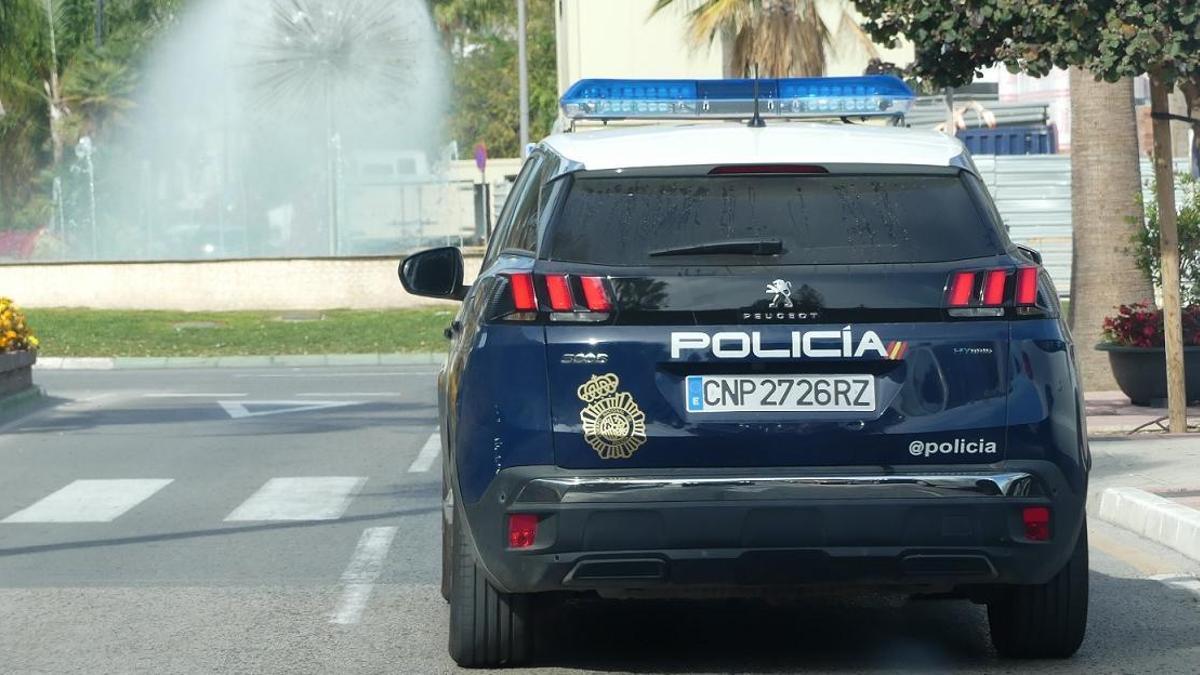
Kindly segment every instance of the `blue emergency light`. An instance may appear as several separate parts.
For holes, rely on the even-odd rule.
[[[562,112],[569,120],[664,119],[735,119],[751,117],[755,112],[756,84],[759,114],[764,118],[900,117],[907,113],[914,101],[914,94],[903,81],[891,74],[838,77],[697,80],[583,79],[573,84],[561,99]]]

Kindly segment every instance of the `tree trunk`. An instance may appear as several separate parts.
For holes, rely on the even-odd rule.
[[[729,27],[722,27],[719,33],[722,52],[722,63],[723,77],[728,78],[740,78],[745,76],[743,72],[744,68],[744,64],[738,64],[736,57],[736,36]]]
[[[1174,171],[1172,159],[1170,121],[1163,119],[1153,119],[1154,137],[1156,197],[1159,212],[1161,273],[1164,316],[1164,332],[1169,418],[1169,430],[1173,433],[1187,432],[1186,399],[1180,297],[1179,241],[1176,218]],[[1151,76],[1152,113],[1169,113],[1169,88],[1157,73]]]
[[[1141,190],[1136,125],[1133,107],[1133,83],[1129,77],[1115,83],[1097,82],[1091,73],[1077,68],[1070,70],[1072,133],[1071,162],[1072,171],[1073,245],[1070,321],[1077,348],[1077,357],[1085,389],[1092,391],[1117,389],[1105,355],[1092,347],[1101,340],[1103,319],[1113,314],[1117,305],[1153,298],[1150,282],[1136,266],[1131,250],[1131,239],[1144,215],[1137,197]]]
[[[48,103],[47,112],[51,139],[53,166],[57,167],[61,162],[64,154],[64,142],[61,127],[61,120],[63,112],[59,80],[57,72],[52,69],[47,87]]]

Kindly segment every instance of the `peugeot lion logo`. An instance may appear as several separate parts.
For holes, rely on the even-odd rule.
[[[771,308],[793,308],[793,303],[791,299],[792,285],[791,283],[782,279],[776,279],[767,286],[766,293],[773,296],[770,305]]]

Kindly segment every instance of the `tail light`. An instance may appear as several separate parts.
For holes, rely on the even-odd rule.
[[[516,273],[508,275],[514,309],[519,312],[536,312],[538,308],[536,295],[534,290],[532,274],[528,273]]]
[[[591,276],[589,277],[580,277],[581,285],[584,293],[585,305],[589,311],[598,312],[610,312],[612,308],[611,301],[608,294],[604,279],[597,277]]]
[[[1002,268],[958,271],[951,274],[946,287],[946,304],[948,313],[954,317],[1004,317],[1006,307],[1014,307],[1019,315],[1041,314],[1043,308],[1038,307],[1038,267],[1021,267],[1016,269]]]
[[[510,548],[517,549],[529,548],[534,545],[537,533],[538,517],[533,514],[510,514],[508,518],[508,544]]]
[[[574,302],[570,287],[569,280],[566,275],[548,275],[544,277],[551,309],[557,312],[566,311],[570,311],[574,309]]]
[[[1042,506],[1023,507],[1022,515],[1025,537],[1032,541],[1050,541],[1050,512],[1049,508]]]
[[[1031,306],[1036,305],[1037,297],[1037,269],[1032,267],[1020,268],[1017,274],[1016,300],[1017,306]]]
[[[523,321],[532,322],[543,318],[556,322],[600,322],[608,319],[613,309],[612,299],[607,281],[604,277],[563,274],[534,274],[526,272],[504,274],[508,284],[496,300],[496,311],[491,313],[493,317],[511,321]]]

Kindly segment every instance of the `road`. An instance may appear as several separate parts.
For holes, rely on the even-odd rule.
[[[51,397],[48,404],[0,426],[0,651],[5,672],[437,673],[455,670],[445,651],[447,608],[438,593],[439,492],[433,367],[411,368],[40,372],[36,376]],[[1200,672],[1200,594],[1155,576],[1197,576],[1200,566],[1128,533],[1092,523],[1092,606],[1088,637],[1078,657],[1068,662],[1020,663],[999,661],[989,647],[983,609],[960,601],[912,601],[885,595],[816,597],[777,606],[730,601],[610,603],[582,602],[552,609],[538,640],[539,662],[531,672],[700,672],[891,671]]]

